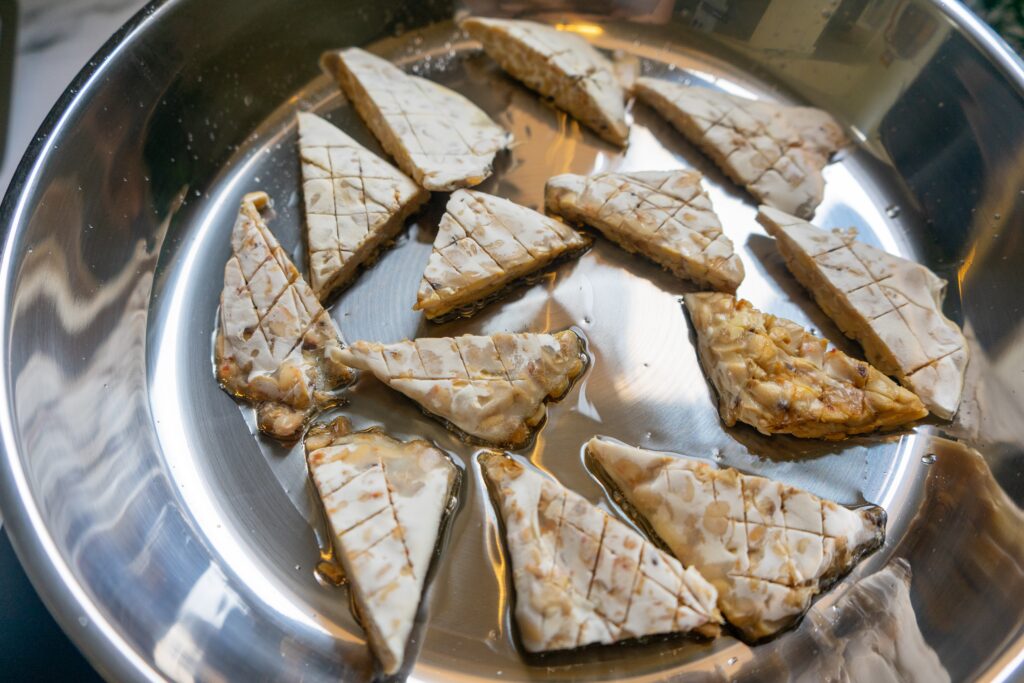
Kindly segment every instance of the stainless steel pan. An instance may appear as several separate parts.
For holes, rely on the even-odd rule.
[[[300,264],[303,260],[293,111],[314,108],[375,149],[372,138],[316,64],[322,50],[360,44],[468,94],[522,140],[483,188],[537,208],[547,176],[567,170],[697,168],[706,173],[714,203],[748,268],[740,293],[761,307],[812,326],[849,352],[857,353],[787,274],[773,245],[753,221],[753,204],[653,113],[637,105],[630,148],[619,154],[501,74],[449,22],[457,8],[445,1],[171,0],[150,4],[87,65],[44,124],[1,206],[6,235],[0,272],[2,509],[21,560],[62,625],[102,673],[116,680],[350,680],[373,675],[345,590],[316,573],[325,532],[298,453],[253,435],[250,412],[221,391],[212,378],[210,342],[233,214],[243,192],[268,190],[277,206],[272,227]],[[687,286],[600,240],[587,256],[472,320],[431,327],[409,310],[444,198],[439,195],[402,240],[335,305],[332,313],[348,339],[396,340],[410,335],[580,326],[595,357],[587,376],[552,412],[536,443],[518,453],[603,506],[613,505],[583,466],[579,446],[595,432],[653,448],[687,452],[781,479],[844,502],[873,501],[889,511],[888,542],[814,607],[799,629],[753,649],[727,636],[707,644],[679,638],[524,660],[516,649],[501,545],[469,447],[367,378],[341,410],[357,423],[433,439],[468,470],[450,537],[432,576],[412,648],[416,680],[709,680],[864,679],[874,664],[959,680],[1020,680],[1024,661],[1024,336],[1021,301],[1024,290],[1024,65],[987,29],[955,2],[849,0],[631,1],[571,2],[472,2],[474,12],[536,16],[640,59],[642,71],[782,101],[808,102],[831,110],[859,141],[827,170],[828,192],[816,220],[827,226],[857,226],[866,240],[925,262],[950,281],[947,312],[963,323],[973,343],[968,393],[955,423],[927,422],[906,433],[831,444],[760,436],[746,427],[722,428],[677,300]]]

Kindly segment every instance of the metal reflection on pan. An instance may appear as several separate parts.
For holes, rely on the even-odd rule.
[[[630,147],[622,153],[602,143],[505,76],[447,22],[454,8],[443,3],[221,2],[173,0],[152,6],[66,97],[16,178],[1,214],[10,227],[0,274],[4,387],[2,496],[6,523],[41,592],[70,633],[105,674],[118,679],[366,678],[373,666],[343,589],[315,578],[323,529],[300,455],[256,435],[248,416],[210,377],[209,343],[233,214],[242,193],[263,188],[276,200],[274,229],[301,269],[304,265],[294,111],[304,107],[325,114],[365,145],[380,149],[315,63],[321,50],[359,43],[470,96],[521,140],[482,189],[539,209],[548,175],[618,169],[696,168],[705,174],[711,198],[748,269],[740,294],[761,308],[813,327],[848,352],[859,354],[789,276],[772,243],[755,224],[753,203],[647,108],[635,105]],[[928,422],[909,433],[856,438],[840,444],[762,436],[745,427],[722,428],[677,300],[690,286],[599,239],[593,251],[468,320],[430,325],[410,311],[445,197],[437,197],[393,249],[336,302],[331,313],[348,340],[580,327],[594,363],[569,395],[549,408],[549,419],[530,448],[516,453],[593,501],[610,505],[580,459],[580,445],[596,432],[643,446],[703,455],[846,503],[875,502],[889,510],[888,543],[817,605],[821,610],[898,557],[910,562],[910,593],[921,635],[954,681],[1014,670],[1020,650],[1019,529],[1004,512],[1023,500],[1019,313],[1012,286],[1024,264],[1020,232],[1004,228],[1019,219],[1024,70],[955,6],[918,3],[837,3],[828,17],[806,3],[615,2],[601,9],[563,3],[542,18],[582,32],[601,47],[635,55],[643,72],[783,101],[804,99],[834,112],[860,140],[826,171],[827,191],[815,221],[826,226],[856,225],[864,238],[890,251],[922,260],[952,282],[947,311],[963,320],[973,339],[970,393],[956,425]],[[508,612],[511,596],[495,521],[469,448],[410,403],[365,377],[342,410],[358,429],[381,423],[397,437],[423,436],[456,456],[466,467],[465,497],[425,597],[413,679],[632,680],[733,675],[800,641],[800,628],[753,650],[727,637],[706,644],[680,639],[596,649],[529,666],[517,650]],[[978,455],[947,457],[930,435],[951,433],[984,450],[988,466],[963,468],[945,462],[984,463]],[[537,11],[542,5],[473,2],[473,11]],[[781,678],[821,671],[795,660]],[[794,27],[784,41],[773,41],[771,26]]]

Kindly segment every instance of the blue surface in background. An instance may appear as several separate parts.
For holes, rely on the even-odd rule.
[[[93,669],[59,627],[37,595],[14,552],[5,529],[0,534],[0,680],[22,683],[41,681],[70,681],[76,683],[99,683],[103,680]]]

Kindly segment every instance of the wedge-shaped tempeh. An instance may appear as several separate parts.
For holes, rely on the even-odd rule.
[[[429,199],[430,194],[418,186],[408,177],[375,155],[330,123],[312,113],[298,113],[300,152],[309,258],[310,285],[322,302],[353,280],[359,267],[370,260],[401,231],[407,218]]]
[[[684,296],[696,333],[699,352],[704,369],[718,393],[720,414],[728,427],[743,421],[765,434],[786,433],[799,437],[837,439],[850,435],[898,427],[926,416],[928,411],[917,396],[898,385],[869,364],[849,357],[795,323],[757,310],[749,302],[721,293],[697,293]]]
[[[594,438],[585,447],[601,474],[626,500],[682,563],[692,566],[717,588],[718,606],[726,619],[751,641],[767,637],[792,624],[809,606],[812,598],[882,543],[886,513],[875,505],[852,510],[781,483],[692,460],[644,450]]]
[[[270,231],[259,212],[270,200],[264,192],[253,192],[244,197],[231,237],[232,255],[225,267],[215,348],[218,379],[226,390],[256,404],[259,430],[283,440],[294,437],[313,413],[336,402],[336,391],[355,377],[341,359],[343,341],[332,320]]]
[[[837,122],[827,113],[816,108],[787,106],[752,100],[700,87],[686,86],[661,79],[639,78],[634,89],[639,99],[659,111],[670,123],[718,164],[732,180],[743,186],[760,202],[803,217],[811,217],[823,198],[824,182],[822,171],[832,154],[848,142]]]
[[[443,420],[468,435],[493,445],[517,446],[527,442],[533,428],[546,417],[546,400],[561,398],[586,366],[582,342],[574,332],[568,330],[552,334],[496,334],[492,336],[462,336],[454,338],[422,338],[386,345],[360,341],[342,352],[343,359],[354,367],[371,371],[379,380],[417,402],[430,414]]]
[[[512,136],[488,117],[486,113],[460,94],[426,79],[408,74],[389,62],[358,48],[324,54],[322,65],[335,78],[366,124],[401,168],[423,187],[432,191],[449,191],[478,184],[491,174],[495,154],[511,144]]]
[[[590,245],[590,239],[558,221],[499,197],[471,190],[459,190],[451,196],[441,221],[417,296],[416,310],[423,310],[428,319],[442,318],[453,312],[465,313],[479,309],[491,299],[523,278],[549,266],[554,262],[578,255]]]
[[[626,145],[629,131],[625,118],[624,92],[616,77],[611,63],[579,35],[530,21],[471,17],[462,21],[460,26],[482,43],[485,51],[508,73],[542,95],[552,98],[556,105],[587,125],[604,139],[619,146]]]
[[[717,290],[734,292],[744,277],[744,268],[712,208],[711,201],[701,186],[701,174],[691,171],[605,173],[588,176],[565,174],[549,179],[546,186],[546,208],[571,222],[590,225],[630,252],[638,252],[680,277]]]
[[[856,230],[826,232],[802,220],[762,205],[757,219],[773,237],[791,272],[812,294],[819,305],[847,335],[861,344],[869,361],[918,395],[931,412],[944,419],[951,419],[959,406],[969,354],[966,341],[958,326],[942,314],[942,303],[947,283],[924,266],[893,255],[856,240]]]
[[[424,582],[438,539],[443,518],[457,480],[457,468],[445,454],[424,440],[401,442],[377,430],[353,433],[347,420],[339,418],[330,424],[314,426],[305,440],[309,470],[321,498],[332,533],[335,555],[343,566],[370,644],[386,674],[395,674],[402,666],[406,645],[421,599]]]
[[[677,560],[645,540],[640,534],[554,481],[496,452],[483,454],[479,460],[503,521],[515,592],[515,615],[524,647],[529,652],[565,650],[596,643],[604,644],[650,635],[692,631],[707,636],[718,635],[721,617],[716,607],[716,590],[692,567],[685,568]]]

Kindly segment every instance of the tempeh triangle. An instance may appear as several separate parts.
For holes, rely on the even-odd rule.
[[[776,240],[776,244],[793,274],[811,293],[819,305],[847,335],[861,344],[869,361],[918,395],[931,412],[948,420],[956,413],[962,393],[968,356],[967,343],[959,327],[941,313],[947,283],[924,266],[890,254],[857,240],[855,230],[828,232],[780,211],[762,206],[757,219]]]
[[[429,199],[430,194],[415,184],[412,180],[325,120],[311,113],[298,113],[299,140],[309,259],[310,285],[322,302],[353,280],[360,266],[372,260],[380,250],[400,232],[407,218]]]
[[[599,134],[603,139],[620,146],[626,145],[629,131],[625,118],[624,92],[616,77],[611,63],[579,35],[534,22],[523,20],[470,17],[462,21],[459,26],[482,43],[485,51],[511,75],[542,95],[553,99],[554,103]]]
[[[880,546],[884,536],[885,512],[874,505],[851,510],[796,488],[729,468],[720,469],[698,461],[644,450],[596,438],[587,442],[587,453],[599,467],[599,472],[644,520],[682,563],[695,567],[718,591],[718,605],[726,619],[751,641],[766,637],[792,624],[807,609],[814,596],[853,567],[866,554]]]
[[[650,635],[692,631],[705,636],[718,635],[721,618],[716,607],[716,590],[692,567],[687,568],[632,529],[565,487],[501,454],[493,452],[482,455],[479,460],[503,521],[515,592],[515,615],[524,648],[530,652],[566,650],[597,643],[605,644]]]
[[[257,404],[258,429],[272,436],[284,439],[295,437],[310,415],[337,402],[336,390],[353,380],[354,374],[341,360],[343,341],[332,320],[267,226],[259,210],[269,204],[266,193],[254,192],[244,197],[231,237],[232,255],[225,267],[215,348],[218,381],[230,392]]]
[[[571,222],[590,225],[630,252],[638,252],[680,277],[717,290],[735,292],[744,276],[744,268],[712,208],[711,201],[701,186],[701,174],[691,171],[604,173],[588,176],[568,174],[556,176],[546,181],[546,208]]]
[[[366,124],[398,165],[421,186],[432,191],[450,191],[479,184],[492,174],[494,155],[511,144],[512,136],[469,100],[460,94],[425,78],[409,75],[393,64],[364,50],[354,47],[324,55],[321,61],[324,67],[337,81]]]
[[[462,336],[454,338],[421,338],[387,345],[360,341],[341,352],[343,360],[354,367],[370,371],[380,380],[418,403],[430,414],[443,420],[466,434],[493,445],[518,446],[526,442],[532,431],[546,416],[546,401],[561,398],[584,369],[586,360],[581,339],[569,330],[551,334],[496,334],[492,336]]]
[[[715,161],[733,181],[743,186],[760,202],[809,219],[823,199],[824,183],[822,172],[832,154],[848,142],[839,124],[827,113],[816,108],[788,106],[752,100],[702,87],[693,87],[654,78],[638,78],[635,89],[638,98],[658,111],[679,131]]]
[[[345,418],[338,418],[332,424],[313,427],[305,440],[309,470],[321,498],[332,533],[335,556],[341,562],[371,646],[386,674],[394,674],[402,667],[406,645],[420,602],[425,580],[438,539],[443,518],[457,480],[457,468],[445,454],[424,440],[401,442],[377,430],[353,433]]]
[[[428,319],[442,319],[453,313],[466,314],[473,312],[522,279],[559,261],[578,255],[591,245],[590,239],[556,220],[502,198],[472,190],[461,190],[454,193],[447,204],[417,296],[416,310],[423,310]]]
[[[763,434],[786,433],[799,437],[837,439],[850,435],[895,428],[926,416],[928,411],[917,396],[897,384],[867,363],[851,358],[795,323],[757,310],[748,302],[722,293],[697,293],[685,295],[685,302],[696,332],[699,353],[705,371],[718,393],[720,414],[727,425],[732,426],[738,421],[751,425]]]

